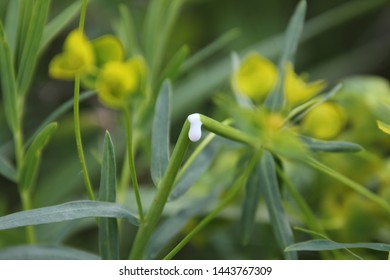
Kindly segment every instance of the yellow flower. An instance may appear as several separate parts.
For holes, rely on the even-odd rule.
[[[307,101],[324,89],[325,85],[325,82],[321,80],[310,83],[306,83],[304,79],[296,74],[291,63],[287,63],[285,67],[285,75],[284,88],[285,96],[289,105],[295,106],[303,103]]]
[[[112,108],[121,108],[127,105],[129,100],[129,97],[137,92],[140,88],[142,84],[142,77],[145,73],[145,67],[143,61],[140,57],[134,57],[126,62],[114,61],[106,63],[98,75],[96,82],[96,88],[100,101],[104,104]],[[142,68],[144,72],[141,72]]]
[[[240,93],[251,98],[251,99],[262,101],[272,89],[276,83],[278,74],[275,65],[269,60],[263,57],[256,53],[252,53],[245,57],[241,63],[239,69],[234,73],[233,82],[234,85]]]
[[[68,36],[65,41],[64,46],[64,51],[60,54],[54,57],[49,66],[49,75],[54,78],[58,79],[67,80],[72,80],[77,75],[84,75],[90,72],[94,69],[95,65],[95,54],[92,46],[84,34],[77,30],[73,30]]]
[[[333,103],[329,102],[325,102],[312,109],[304,118],[302,123],[302,127],[303,133],[318,139],[329,140],[334,138],[341,132],[345,125],[346,121],[346,117],[343,109],[339,106]]]

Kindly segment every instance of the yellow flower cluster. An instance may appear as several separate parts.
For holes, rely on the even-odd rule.
[[[49,66],[49,75],[53,78],[63,80],[73,80],[78,75],[81,79],[83,86],[89,89],[96,89],[100,100],[104,104],[112,108],[120,108],[127,105],[130,97],[141,89],[144,79],[146,71],[146,67],[144,61],[141,57],[133,57],[125,62],[125,53],[122,45],[118,38],[112,35],[105,35],[91,41],[80,31],[74,29],[67,37],[64,44],[63,52],[55,56],[52,60]]]
[[[248,97],[255,101],[262,101],[272,90],[277,82],[278,76],[277,68],[271,61],[257,53],[250,53],[242,60],[239,67],[234,74],[233,79],[233,83],[239,93]],[[304,103],[324,89],[325,85],[325,81],[316,81],[311,83],[307,83],[304,78],[296,74],[291,63],[287,63],[285,67],[284,93],[288,104],[291,106],[295,106]]]
[[[274,63],[257,53],[249,53],[241,62],[238,68],[233,74],[232,83],[236,91],[240,94],[249,98],[257,103],[261,103],[274,88],[278,79],[278,70]],[[334,103],[330,102],[325,102],[312,109],[304,118],[299,129],[305,134],[321,139],[333,139],[338,135],[345,125],[346,121],[345,115],[341,107]],[[284,67],[285,79],[284,77],[283,89],[286,102],[289,108],[300,105],[310,100],[324,89],[326,84],[323,80],[308,82],[305,76],[296,74],[291,63],[287,63]]]

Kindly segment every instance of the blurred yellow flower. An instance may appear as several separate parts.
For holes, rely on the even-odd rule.
[[[296,74],[291,63],[287,63],[285,67],[285,73],[284,90],[287,101],[291,106],[295,106],[303,103],[307,101],[317,94],[322,90],[323,90],[326,84],[323,80],[316,81],[311,83],[306,83],[304,79]]]
[[[84,34],[77,30],[73,30],[68,36],[65,41],[64,46],[63,52],[54,57],[49,66],[49,75],[54,78],[64,80],[72,80],[77,75],[84,75],[92,71],[95,67],[95,54],[92,46]]]
[[[343,109],[339,106],[333,103],[329,102],[325,102],[312,109],[304,118],[301,126],[303,133],[318,139],[329,140],[334,138],[341,132],[345,125],[346,121],[346,117]]]
[[[261,101],[267,96],[274,86],[277,80],[278,75],[276,66],[269,60],[262,56],[256,53],[251,53],[244,58],[240,65],[239,69],[234,73],[233,82],[234,85],[240,93],[251,98],[251,99]]]
[[[141,72],[141,69],[145,69],[145,67],[142,58],[138,57],[134,57],[126,62],[114,61],[106,63],[98,75],[96,82],[96,88],[100,101],[104,104],[112,108],[122,108],[128,105],[129,97],[137,92],[140,88],[142,84],[142,75],[144,75],[145,71]]]

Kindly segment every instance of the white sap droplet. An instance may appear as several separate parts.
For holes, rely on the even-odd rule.
[[[187,116],[189,117],[187,118],[190,123],[190,129],[188,135],[189,139],[193,142],[197,142],[201,137],[201,129],[202,123],[200,119],[200,115],[197,113]]]

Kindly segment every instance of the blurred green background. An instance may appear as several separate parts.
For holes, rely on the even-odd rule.
[[[284,0],[224,0],[189,0],[181,12],[170,38],[166,61],[184,44],[189,46],[192,55],[229,30],[238,28],[239,36],[191,71],[178,77],[174,83],[174,101],[177,97],[177,104],[172,135],[177,134],[187,113],[196,111],[219,115],[211,99],[214,93],[230,91],[228,79],[219,80],[192,103],[181,103],[180,100],[194,98],[186,96],[186,84],[193,76],[200,75],[222,61],[229,61],[230,52],[255,49],[261,43],[268,42],[267,49],[278,48],[269,40],[283,33],[298,1]],[[303,36],[322,26],[330,27],[302,43],[296,56],[296,71],[309,73],[312,79],[325,79],[331,86],[351,75],[377,75],[390,80],[390,1],[378,0],[332,0],[326,1],[308,0],[307,23]],[[33,201],[34,207],[51,205],[86,196],[82,182],[73,133],[72,112],[59,119],[60,128],[44,153],[43,163]],[[228,212],[211,226],[177,257],[182,258],[281,258],[275,244],[266,244],[256,239],[251,240],[251,246],[242,247],[237,228],[238,219],[231,219]],[[25,133],[27,138],[47,115],[73,96],[73,83],[51,80],[48,76],[48,64],[55,55],[61,52],[63,42],[68,33],[78,25],[76,18],[50,45],[41,57],[30,92],[25,114]],[[114,135],[114,141],[118,150],[123,150],[125,145],[124,134],[115,113],[101,106],[95,97],[81,104],[82,129],[87,158],[95,186],[99,181],[99,163],[94,159],[102,143],[104,130],[109,129]],[[135,20],[136,29],[141,30],[148,1],[142,0],[125,1],[115,0],[94,0],[89,4],[85,29],[88,37],[92,39],[107,33],[115,33],[115,24],[119,16],[118,7],[121,3],[129,6]],[[96,251],[96,228],[86,221],[74,229],[74,234],[67,235],[65,242],[90,251]],[[16,187],[4,178],[0,178],[0,215],[21,210]],[[148,148],[136,157],[141,184],[146,186],[150,184]],[[3,109],[0,113],[0,143],[4,154],[10,155],[11,134],[6,127]],[[21,242],[25,236],[23,230],[0,232],[0,248]],[[254,235],[260,235],[265,240],[273,240],[272,232],[267,222],[261,222]],[[69,0],[53,0],[50,14],[55,15],[73,2]],[[4,19],[7,4],[10,0],[0,0],[0,17]],[[318,258],[316,253],[307,253],[303,258]],[[58,232],[47,233],[53,239]],[[123,160],[119,152],[118,161]],[[176,88],[181,96],[175,95]],[[233,217],[237,213],[232,209]],[[42,227],[42,233],[48,228]]]

